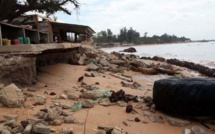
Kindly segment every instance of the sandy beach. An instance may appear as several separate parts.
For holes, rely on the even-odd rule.
[[[69,106],[66,108],[61,109],[75,119],[75,123],[62,123],[59,125],[50,125],[54,133],[58,134],[61,133],[63,128],[73,128],[74,134],[94,134],[98,133],[98,126],[111,127],[119,127],[129,134],[180,134],[184,133],[185,128],[191,129],[194,126],[198,126],[204,129],[209,134],[215,133],[214,126],[209,124],[210,129],[208,129],[198,122],[185,119],[189,124],[182,127],[172,126],[168,121],[169,116],[156,110],[155,111],[151,110],[144,102],[135,102],[131,101],[122,106],[120,106],[116,103],[95,104],[92,108],[82,108],[75,112],[70,111],[72,107],[79,102],[83,102],[87,98],[83,97],[83,93],[88,91],[82,87],[83,83],[98,88],[96,89],[112,90],[116,92],[122,89],[127,94],[137,96],[152,97],[153,89],[153,85],[156,80],[175,77],[167,74],[148,75],[129,70],[124,70],[123,73],[118,73],[110,71],[101,72],[95,71],[91,71],[96,76],[92,77],[87,77],[85,76],[89,71],[86,72],[87,66],[85,65],[57,64],[38,68],[37,84],[31,87],[21,88],[22,90],[27,96],[24,107],[11,109],[1,105],[0,110],[1,108],[0,118],[1,122],[5,121],[4,115],[17,115],[17,123],[27,119],[33,119],[37,120],[38,116],[34,116],[42,109],[45,109],[51,107],[56,107],[62,105]],[[176,70],[181,73],[184,77],[188,77],[192,78],[203,77],[198,73],[188,69],[176,66],[171,66]],[[143,88],[142,90],[134,89],[127,87],[123,87],[121,83],[123,81],[125,82],[126,78],[130,78],[135,82],[139,83]],[[62,97],[66,90],[79,95],[81,96],[76,100],[69,99],[65,97]],[[168,64],[162,62],[146,60],[140,60],[145,64],[149,65],[154,64],[168,66]],[[42,105],[34,105],[37,100],[38,96],[43,96],[47,101]],[[130,113],[126,113],[126,105],[130,105],[133,105],[135,112]],[[113,74],[122,75],[128,77],[114,77]],[[82,76],[84,76],[81,82],[77,80]],[[153,120],[158,117],[161,121]],[[139,121],[135,121],[135,117],[139,119]],[[53,96],[49,93],[56,93]],[[182,122],[182,119],[178,120]]]

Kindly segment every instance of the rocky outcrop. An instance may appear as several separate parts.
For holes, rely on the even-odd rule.
[[[137,52],[135,48],[133,47],[129,47],[131,48],[125,49],[121,52],[125,52],[132,53]]]

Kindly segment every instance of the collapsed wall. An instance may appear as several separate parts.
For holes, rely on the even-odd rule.
[[[32,57],[14,56],[6,55],[4,56],[0,56],[0,83],[8,84],[12,83],[19,84],[17,83],[24,85],[30,85],[35,81],[36,75],[36,67],[35,65],[36,61],[36,57]]]
[[[41,46],[34,46],[32,47],[34,48],[25,50],[24,52],[19,50],[20,51],[15,51],[13,47],[13,49],[6,49],[8,50],[3,52],[3,49],[0,48],[0,83],[4,83],[6,85],[13,83],[20,86],[29,86],[36,83],[37,70],[39,67],[44,66],[51,65],[59,63],[67,63],[72,62],[72,58],[75,56],[73,55],[79,53],[79,47],[81,46],[65,47],[65,45],[59,44],[59,46],[54,45],[51,47],[43,47],[41,50]]]

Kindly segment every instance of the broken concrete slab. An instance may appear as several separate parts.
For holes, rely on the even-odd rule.
[[[12,85],[7,86],[0,90],[0,101],[6,106],[12,108],[18,108],[24,106],[25,98],[23,92],[14,84],[10,84]]]

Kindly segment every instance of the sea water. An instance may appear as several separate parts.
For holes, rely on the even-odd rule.
[[[197,42],[193,43],[183,43],[171,44],[151,45],[146,45],[134,46],[135,49],[136,47],[137,52],[132,54],[139,55],[140,57],[145,56],[143,57],[148,57],[159,56],[168,59],[176,58],[176,59],[188,61],[201,64],[212,68],[215,68],[215,42],[206,42],[202,43]],[[109,53],[113,51],[119,52],[129,47],[116,47],[114,48],[106,48],[101,50],[105,50],[104,51]]]

